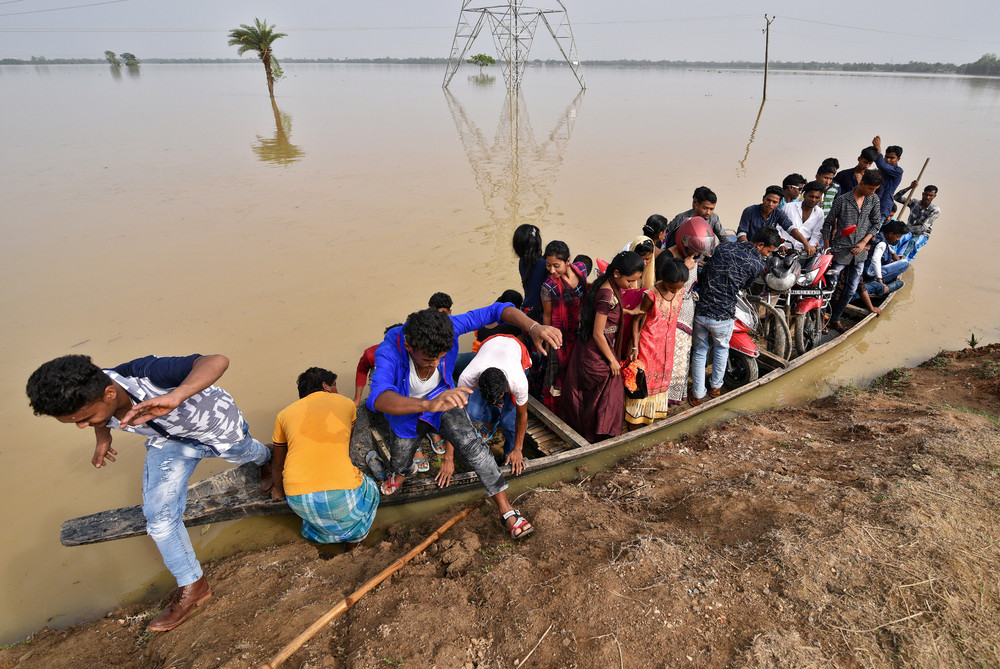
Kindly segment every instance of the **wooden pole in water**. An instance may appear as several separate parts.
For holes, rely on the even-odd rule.
[[[451,527],[469,514],[476,506],[470,506],[447,521],[425,540],[402,557],[397,560],[346,598],[342,600],[334,607],[288,644],[269,661],[262,665],[260,669],[275,669],[292,655],[306,642],[330,622],[356,603],[363,596],[419,554]]]
[[[767,79],[768,75],[769,51],[769,29],[771,24],[776,17],[772,17],[769,19],[767,14],[765,13],[764,17],[766,22],[765,33],[765,50],[764,73],[763,91],[762,102],[767,100],[766,99]]]
[[[916,188],[911,187],[910,190],[904,198],[904,200],[895,220],[903,221],[903,216],[910,200]],[[918,185],[929,162],[929,156],[925,161],[925,162],[916,180]]]

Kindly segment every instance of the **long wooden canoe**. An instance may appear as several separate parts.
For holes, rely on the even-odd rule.
[[[851,305],[846,309],[844,321],[851,324],[845,332],[826,335],[819,346],[788,361],[766,353],[758,359],[759,366],[766,371],[757,380],[723,394],[714,399],[708,398],[697,407],[687,406],[665,419],[592,445],[535,399],[529,396],[529,422],[524,447],[525,465],[524,476],[640,440],[648,441],[659,433],[765,385],[827,353],[861,330],[875,318],[875,314]],[[292,513],[286,503],[261,492],[257,466],[248,464],[216,474],[189,486],[187,507],[183,519],[186,526],[194,526],[249,517]],[[105,511],[68,520],[63,524],[60,538],[63,545],[70,546],[94,543],[146,534],[145,522],[140,505]],[[458,470],[448,488],[440,489],[435,482],[432,473],[409,477],[404,486],[392,496],[382,498],[381,505],[394,505],[470,491],[480,485],[476,473]],[[388,428],[385,418],[360,409],[351,444],[351,458],[364,471],[364,455],[373,447],[387,454]],[[881,304],[885,308],[893,298],[891,293]],[[503,467],[502,471],[509,475],[509,467]]]

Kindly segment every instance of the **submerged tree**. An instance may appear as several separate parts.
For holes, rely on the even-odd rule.
[[[274,32],[274,26],[268,26],[266,20],[262,22],[255,17],[255,26],[250,26],[242,23],[239,28],[230,30],[228,46],[238,46],[238,55],[242,55],[248,51],[256,51],[265,68],[269,93],[273,100],[273,88],[275,79],[279,79],[283,74],[277,61],[273,55],[271,46],[274,41],[288,35],[284,33]]]
[[[133,68],[138,67],[139,61],[137,57],[133,54],[129,52],[125,52],[120,55],[123,60],[126,67]]]
[[[494,65],[496,62],[494,58],[488,55],[480,53],[473,56],[466,61],[467,63],[479,66],[481,75],[483,66]]]
[[[107,61],[112,67],[120,67],[121,63],[118,58],[114,51],[106,50],[104,54]]]

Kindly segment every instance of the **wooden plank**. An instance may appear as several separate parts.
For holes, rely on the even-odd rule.
[[[764,349],[760,349],[759,354],[759,358],[764,361],[764,363],[771,367],[784,368],[788,366],[789,361],[774,354]]]
[[[562,438],[568,444],[575,446],[582,446],[589,443],[571,427],[560,419],[539,401],[535,398],[529,395],[528,400],[529,407],[534,413],[550,430]]]

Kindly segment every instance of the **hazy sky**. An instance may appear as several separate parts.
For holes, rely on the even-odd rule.
[[[977,60],[985,52],[1000,52],[1000,4],[987,0],[880,2],[849,0],[826,2],[731,0],[697,3],[669,3],[664,0],[565,0],[581,59],[762,60],[764,13],[778,16],[771,28],[771,59],[782,60],[905,62],[915,60],[961,63]],[[289,35],[275,44],[279,57],[448,57],[462,0],[386,0],[382,2],[344,2],[340,0],[89,0],[0,0],[0,57],[101,57],[106,49],[149,57],[188,58],[235,57],[235,49],[226,45],[226,31],[258,16]],[[530,56],[544,58],[557,57],[550,36],[540,27]],[[496,53],[486,28],[474,44],[474,52]],[[558,7],[553,0],[540,0],[533,7]]]

